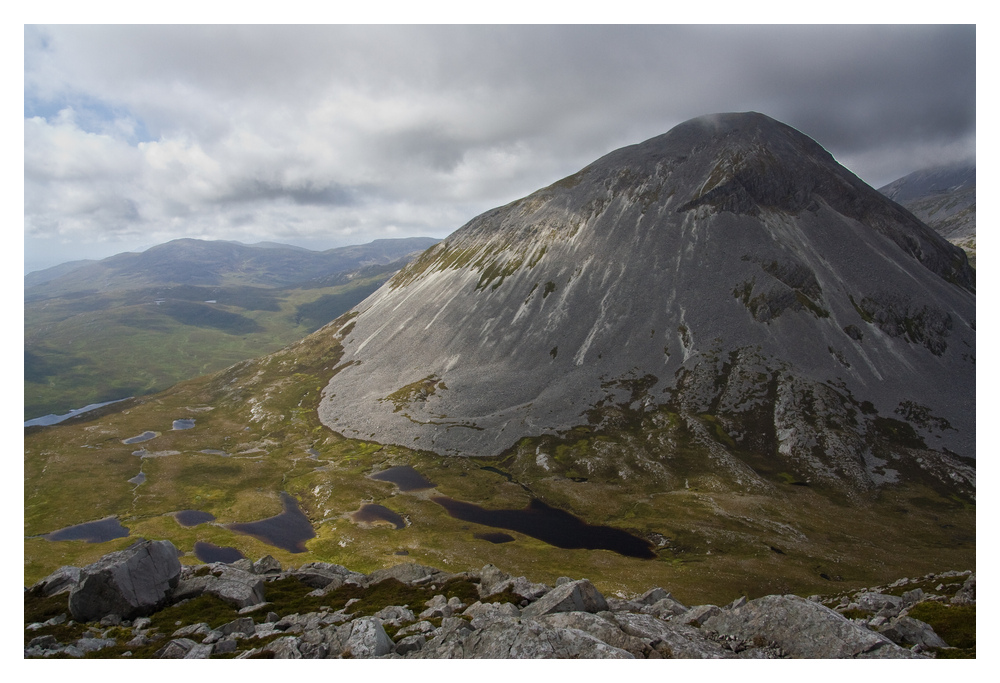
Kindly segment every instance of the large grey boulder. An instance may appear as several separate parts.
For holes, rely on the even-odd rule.
[[[576,611],[595,613],[608,610],[608,606],[604,597],[588,579],[583,579],[558,586],[527,607],[522,612],[522,617],[534,617],[552,613]]]
[[[725,637],[777,646],[790,658],[913,658],[915,654],[893,643],[887,638],[853,622],[825,606],[794,595],[777,596],[773,595],[753,600],[739,608],[724,611],[706,621],[702,628]]]
[[[153,541],[143,540],[124,550],[111,553],[81,570],[80,582],[70,592],[69,607],[72,617],[78,621],[97,620],[109,614],[115,614],[125,619],[151,614],[168,602],[171,590],[177,585],[181,568],[176,547],[168,541]]]

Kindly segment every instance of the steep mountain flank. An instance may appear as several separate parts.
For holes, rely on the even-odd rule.
[[[678,453],[696,450],[695,466],[712,469],[740,488],[766,489],[777,475],[864,491],[911,476],[974,492],[975,281],[964,253],[854,176],[807,136],[759,113],[711,115],[681,124],[666,134],[616,151],[547,188],[478,217],[426,252],[355,309],[359,313],[345,342],[342,365],[326,389],[319,411],[322,422],[341,434],[454,455],[487,456],[517,447],[546,470],[553,452],[548,441],[518,441],[539,435],[616,434],[623,447],[582,465],[592,471],[631,456],[643,460],[620,476],[662,476],[666,486],[682,485]]]
[[[881,193],[903,206],[952,243],[963,248],[969,256],[971,264],[975,266],[976,240],[976,172],[975,163],[934,167],[914,172],[879,189]]]

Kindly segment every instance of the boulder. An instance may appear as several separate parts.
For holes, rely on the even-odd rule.
[[[493,621],[502,618],[516,617],[520,616],[520,609],[515,605],[511,603],[486,603],[476,602],[464,610],[463,615],[471,618],[471,624],[474,629],[481,629]]]
[[[365,579],[365,575],[349,570],[341,565],[319,562],[313,562],[302,565],[298,570],[291,570],[286,574],[296,578],[301,582],[311,587],[326,591],[333,590],[347,583],[362,584]]]
[[[608,606],[604,597],[589,580],[583,579],[561,585],[551,590],[535,602],[525,608],[522,612],[522,617],[534,617],[557,612],[581,611],[594,613],[607,610]]]
[[[168,541],[152,541],[142,540],[124,550],[111,553],[82,569],[79,583],[70,591],[69,607],[72,617],[79,622],[99,619],[109,614],[116,614],[125,619],[151,614],[168,602],[171,591],[178,583],[181,568],[176,547]]]
[[[722,612],[722,610],[718,607],[714,605],[700,605],[692,608],[683,614],[673,617],[673,620],[683,624],[692,626],[699,627],[708,619]]]
[[[794,595],[771,595],[750,601],[741,607],[723,611],[707,620],[702,628],[722,636],[758,644],[778,646],[786,655],[795,658],[913,658],[915,654],[897,645],[884,636],[852,622],[836,612],[822,605]]]
[[[182,597],[193,597],[198,594],[207,593],[217,597],[238,609],[259,605],[264,602],[264,580],[259,575],[222,564],[213,564],[209,574],[182,581],[174,595],[176,600]]]
[[[962,605],[968,605],[975,604],[976,600],[976,576],[973,572],[965,581],[962,586],[951,599],[951,604]]]
[[[373,617],[365,617],[355,620],[349,625],[350,633],[343,645],[342,655],[357,658],[369,658],[382,656],[387,654],[393,649],[393,643],[384,630],[380,619]]]
[[[674,616],[683,614],[688,612],[689,608],[671,597],[667,597],[661,599],[650,605],[642,607],[640,611],[645,614],[650,614],[663,619],[668,619]]]
[[[256,574],[261,575],[279,574],[282,570],[281,564],[269,554],[253,563],[252,571]]]
[[[860,594],[857,598],[858,609],[869,612],[879,612],[887,608],[893,610],[897,613],[903,607],[903,600],[901,597],[878,593],[866,592]]]
[[[881,633],[899,645],[911,646],[918,645],[928,648],[948,647],[947,643],[938,635],[930,625],[922,621],[906,616],[901,616],[893,619],[877,630]]]
[[[364,577],[361,583],[365,587],[373,585],[392,577],[405,584],[419,585],[436,580],[446,581],[448,575],[438,569],[413,563],[404,563],[390,567],[377,570]]]

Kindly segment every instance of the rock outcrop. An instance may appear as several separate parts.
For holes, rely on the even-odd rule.
[[[96,620],[111,614],[127,619],[150,614],[167,603],[169,594],[178,584],[181,568],[176,547],[168,541],[139,541],[123,551],[114,552],[80,570],[79,580],[69,592],[69,610],[74,619],[82,621]]]
[[[907,614],[930,601],[946,609],[969,611],[974,603],[974,573],[949,572],[839,596],[772,595],[749,600],[742,596],[724,607],[705,605],[685,606],[660,587],[632,597],[607,598],[588,580],[560,579],[554,588],[508,575],[491,565],[474,572],[451,573],[419,565],[401,565],[364,575],[336,565],[312,564],[283,571],[275,561],[185,567],[175,573],[176,553],[169,544],[144,542],[79,570],[79,582],[73,582],[74,571],[64,566],[26,591],[26,614],[33,599],[42,601],[49,614],[62,595],[54,587],[71,582],[70,596],[92,595],[95,585],[117,587],[100,593],[142,593],[142,600],[106,599],[85,615],[74,610],[26,625],[25,657],[72,656],[179,658],[239,657],[284,658],[615,658],[923,658],[954,650],[929,624]],[[262,581],[262,600],[243,607],[230,600],[231,618],[191,613],[177,621],[185,604],[194,605],[193,579],[231,577],[237,572]],[[349,576],[339,591],[313,588],[317,575]],[[281,602],[288,595],[306,596],[312,611],[294,611]],[[373,595],[390,596],[400,596],[400,604],[373,604]],[[122,590],[123,571],[142,590]],[[174,605],[166,622],[154,609]],[[511,589],[533,585],[530,598]],[[94,576],[117,577],[95,584]],[[187,577],[171,585],[171,578]]]

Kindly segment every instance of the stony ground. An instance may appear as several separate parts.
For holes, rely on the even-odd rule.
[[[684,605],[660,586],[626,599],[603,596],[588,579],[560,578],[551,586],[511,576],[490,564],[475,572],[450,573],[409,562],[363,575],[336,564],[314,562],[286,570],[273,558],[181,567],[171,543],[143,541],[82,568],[64,567],[25,591],[25,658],[712,658],[914,658],[975,657],[975,573],[948,571],[838,595],[738,597],[729,605]]]

